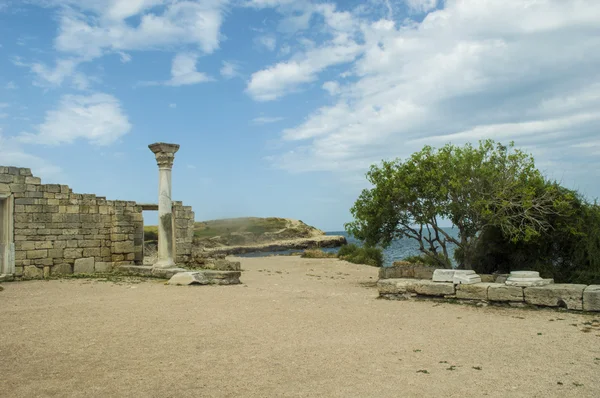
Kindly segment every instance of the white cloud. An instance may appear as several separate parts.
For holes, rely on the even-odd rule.
[[[254,124],[261,125],[275,123],[280,121],[283,120],[283,117],[257,117],[252,120],[253,125]]]
[[[254,41],[259,47],[266,49],[269,51],[274,51],[276,47],[277,41],[276,37],[273,35],[262,35],[255,38]]]
[[[547,0],[524,2],[497,0],[446,0],[443,9],[433,9],[433,2],[411,3],[431,10],[421,22],[408,20],[401,23],[383,19],[375,22],[356,16],[363,40],[345,77],[343,88],[336,82],[325,82],[321,87],[335,96],[335,103],[315,110],[300,124],[284,130],[282,136],[286,151],[271,158],[278,166],[291,171],[332,170],[363,170],[384,158],[404,157],[428,144],[440,146],[448,142],[456,143],[473,142],[483,138],[494,138],[504,142],[515,140],[516,144],[532,152],[547,171],[566,175],[574,181],[589,168],[582,164],[599,164],[592,156],[598,147],[581,145],[597,141],[600,121],[597,111],[600,103],[600,79],[600,3],[593,1],[570,2]],[[274,99],[315,80],[315,72],[335,64],[323,62],[321,68],[301,67],[313,49],[302,55],[254,74],[247,90],[258,100]],[[349,24],[348,20],[330,18],[328,26]],[[322,49],[326,44],[316,42],[316,48]]]
[[[177,105],[176,103],[170,103],[169,106],[169,108],[174,109],[178,106]]]
[[[226,79],[230,79],[232,78],[241,76],[240,69],[239,71],[240,67],[237,63],[229,61],[223,61],[220,71],[221,76],[225,78]]]
[[[132,59],[131,55],[127,53],[123,52],[119,52],[120,59],[122,63],[129,63]]]
[[[17,84],[12,81],[10,81],[5,85],[5,89],[8,90],[13,90],[18,88]]]
[[[438,0],[405,0],[405,1],[407,5],[412,11],[421,12],[427,12],[436,8]]]
[[[131,125],[122,110],[119,101],[114,97],[107,94],[98,93],[87,96],[73,95],[66,95],[62,97],[58,108],[47,112],[44,122],[36,128],[37,133],[23,133],[18,136],[20,142],[27,143],[54,145],[73,142],[80,139],[86,140],[95,145],[107,145],[116,141],[131,130]]]
[[[191,85],[205,82],[214,81],[214,79],[204,73],[197,71],[196,65],[199,55],[194,53],[179,53],[174,58],[172,62],[171,73],[172,76],[170,80],[163,82],[143,82],[139,85],[148,86],[156,85],[175,86]]]

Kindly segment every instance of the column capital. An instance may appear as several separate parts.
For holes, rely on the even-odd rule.
[[[161,143],[156,143],[149,145],[149,148],[155,155],[159,168],[172,168],[173,163],[175,154],[179,149],[180,146],[177,144]]]

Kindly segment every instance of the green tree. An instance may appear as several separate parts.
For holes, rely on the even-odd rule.
[[[373,165],[366,177],[374,187],[363,191],[351,210],[355,220],[345,225],[348,232],[371,246],[380,244],[386,247],[396,238],[415,239],[419,244],[420,251],[442,267],[451,268],[451,261],[448,254],[448,245],[453,244],[458,247],[460,268],[471,269],[479,240],[487,229],[496,228],[511,242],[526,242],[547,232],[552,227],[547,219],[561,209],[560,198],[555,188],[548,187],[544,178],[536,168],[531,156],[515,148],[513,143],[507,146],[487,139],[475,147],[469,144],[461,147],[449,144],[437,150],[428,145],[404,161],[385,161],[380,165]],[[438,225],[441,219],[449,220],[458,231],[458,237],[453,236]]]

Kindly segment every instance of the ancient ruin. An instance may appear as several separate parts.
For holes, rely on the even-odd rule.
[[[164,270],[163,275],[170,276],[185,269],[176,267],[199,268],[193,256],[194,214],[190,206],[184,206],[181,201],[171,201],[171,171],[175,152],[180,148],[175,144],[156,143],[149,146],[155,154],[159,169],[159,204],[141,204],[134,201],[111,200],[92,194],[76,194],[67,185],[45,184],[27,168],[0,166],[0,281],[15,278],[38,279],[58,275],[119,271],[147,274],[161,275],[159,271]],[[142,214],[143,210],[158,210],[159,218],[158,261],[151,266],[144,266],[144,224]],[[230,275],[232,279],[223,284],[234,283],[239,274],[239,268]]]

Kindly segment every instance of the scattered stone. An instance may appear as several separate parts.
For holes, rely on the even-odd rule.
[[[600,311],[600,285],[591,285],[586,287],[583,293],[583,310],[588,311]]]
[[[240,283],[239,279],[241,272],[237,271],[189,271],[187,272],[180,272],[172,276],[168,282],[169,285],[205,285],[214,284],[223,285],[238,284]]]
[[[505,284],[509,286],[527,287],[532,286],[541,286],[548,285],[551,281],[542,279],[539,275],[539,272],[533,271],[512,271],[506,281]]]
[[[453,284],[470,284],[481,283],[481,278],[472,270],[456,270],[453,276]]]
[[[414,289],[415,293],[423,295],[432,296],[438,296],[455,295],[455,286],[451,283],[434,282],[429,280],[417,280],[414,284]]]
[[[77,274],[93,274],[95,271],[95,261],[94,257],[90,257],[86,258],[76,259],[74,263],[74,273]]]
[[[432,281],[435,282],[453,282],[454,275],[456,271],[451,269],[437,269],[433,272]]]
[[[529,304],[554,307],[564,307],[571,310],[583,310],[583,292],[587,285],[571,284],[550,284],[550,285],[539,287],[528,287],[524,289],[525,302]]]
[[[488,292],[488,300],[492,301],[505,302],[523,302],[524,298],[523,287],[509,286],[499,283],[494,283],[489,285]]]
[[[456,298],[463,299],[488,300],[488,289],[491,283],[479,283],[475,284],[461,284],[456,287]]]

